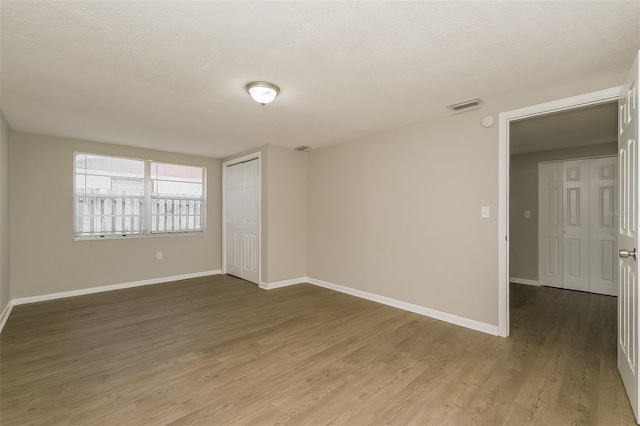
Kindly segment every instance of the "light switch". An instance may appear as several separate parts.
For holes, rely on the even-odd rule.
[[[489,218],[490,216],[490,207],[488,206],[482,206],[481,209],[481,218]]]
[[[531,212],[530,210],[526,210],[525,212],[524,210],[524,218],[526,219],[530,219],[531,217]]]

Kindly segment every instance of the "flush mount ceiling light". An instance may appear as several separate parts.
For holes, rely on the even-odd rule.
[[[274,100],[279,93],[280,89],[277,85],[268,82],[262,81],[254,81],[246,84],[245,88],[253,100],[263,105],[270,103]]]

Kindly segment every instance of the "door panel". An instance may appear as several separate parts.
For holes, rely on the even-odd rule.
[[[640,79],[638,63],[637,55],[619,100],[619,136],[618,141],[619,161],[619,218],[618,249],[633,250],[638,248],[638,164],[638,128],[639,116],[637,83]],[[619,256],[618,335],[618,367],[634,413],[638,421],[639,396],[638,356],[638,324],[639,320],[638,307],[638,262],[633,256],[624,256]]]
[[[591,213],[590,222],[590,291],[594,293],[613,295],[618,295],[617,270],[617,209],[616,205],[617,173],[617,157],[608,157],[590,160],[590,209]]]
[[[243,265],[242,278],[257,284],[259,283],[259,213],[259,202],[260,198],[259,189],[259,160],[256,159],[243,164],[242,185],[244,214],[243,221],[244,248],[243,246],[244,261]]]
[[[563,264],[562,287],[575,290],[589,291],[589,199],[588,195],[589,187],[589,160],[577,160],[563,162],[563,217],[562,233],[563,237]]]
[[[538,193],[539,197],[539,245],[539,281],[541,285],[556,287],[562,287],[562,163],[540,163],[538,171],[539,181]]]
[[[227,167],[225,176],[226,196],[226,233],[227,231],[226,240],[227,245],[226,250],[226,273],[241,277],[241,234],[242,230],[241,207],[241,180],[242,164]]]
[[[565,266],[568,265],[568,267],[565,276],[569,276],[580,280],[581,264],[582,266],[581,257],[581,243],[580,239],[572,238],[565,238],[565,245],[568,249],[564,252],[568,254],[567,262],[565,262]]]

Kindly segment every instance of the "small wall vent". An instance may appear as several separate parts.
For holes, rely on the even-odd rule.
[[[474,98],[472,99],[471,99],[456,103],[448,106],[448,108],[452,110],[453,111],[459,111],[470,108],[476,107],[482,104],[482,100],[479,98]]]
[[[308,151],[313,147],[303,145],[295,148],[294,149],[298,151]]]

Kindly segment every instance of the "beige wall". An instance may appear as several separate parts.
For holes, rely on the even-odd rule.
[[[306,276],[307,254],[307,153],[272,145],[268,145],[268,214],[268,279],[269,283]]]
[[[510,165],[510,277],[534,280],[538,280],[538,164],[545,161],[562,160],[617,154],[617,142],[608,143],[557,150],[535,152],[511,156]],[[531,210],[531,219],[524,219],[524,210]]]
[[[0,110],[0,313],[4,310],[11,297],[10,286],[10,264],[9,233],[10,228],[9,215],[9,127]]]
[[[261,199],[262,226],[261,239],[261,278],[264,284],[306,276],[307,220],[306,204],[307,182],[307,153],[272,145],[265,145],[255,149],[247,151],[225,158],[223,162],[259,152],[261,156],[261,178],[262,182]]]
[[[310,277],[488,323],[497,324],[497,273],[496,220],[480,219],[480,205],[491,206],[495,218],[497,170],[496,151],[481,140],[467,141],[474,139],[474,133],[494,134],[493,129],[485,131],[481,126],[482,112],[474,112],[415,126],[408,127],[313,151],[309,154],[309,230],[308,273]]]
[[[571,81],[560,87],[536,88],[489,102],[480,109],[380,133],[311,151],[308,166],[308,276],[314,278],[392,298],[493,325],[498,324],[498,257],[497,214],[498,182],[498,126],[483,128],[480,121],[488,114],[497,118],[498,113],[619,85],[625,77],[622,73],[588,81]],[[480,208],[484,205],[491,207],[491,219],[480,219]]]
[[[11,232],[11,278],[12,298],[24,297],[134,281],[216,270],[221,269],[221,160],[84,141],[18,133],[11,133],[10,151],[11,167],[10,194]],[[205,166],[207,170],[207,235],[163,237],[93,241],[73,241],[72,225],[73,221],[73,151],[125,156]],[[163,251],[164,260],[156,261],[157,251]]]

